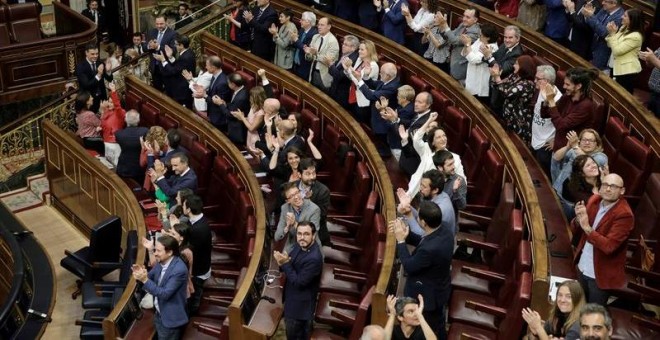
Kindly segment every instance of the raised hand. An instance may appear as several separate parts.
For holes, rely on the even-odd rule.
[[[575,147],[578,145],[579,141],[577,133],[575,131],[571,130],[566,135],[568,147]]]
[[[168,45],[165,45],[164,48],[165,54],[167,58],[168,59],[172,58],[173,52],[172,48]]]
[[[309,130],[308,128],[308,133],[307,142],[309,143],[313,143],[314,133],[314,131],[310,128]]]
[[[99,63],[99,65],[97,67],[97,74],[100,76],[102,76],[105,69],[105,64],[103,63]]]
[[[144,237],[143,236],[141,241],[144,248],[150,251],[151,250],[153,249],[153,242],[150,240]]]
[[[272,23],[268,30],[270,34],[271,33],[274,36],[276,36],[278,32],[278,29],[276,25],[274,24],[276,23]]]
[[[112,91],[110,92],[116,92],[116,86],[114,82],[109,82],[108,84],[108,88]]]
[[[292,42],[297,42],[299,38],[299,36],[297,32],[289,32],[289,37]]]
[[[396,315],[396,311],[395,306],[396,306],[397,298],[395,295],[388,295],[387,298],[387,311],[389,315]]]
[[[188,81],[192,80],[193,78],[193,76],[191,72],[186,69],[185,69],[183,70],[182,71],[182,76]]]
[[[485,44],[482,44],[479,48],[480,52],[483,54],[486,59],[489,59],[492,55],[492,51],[489,45]]]
[[[496,78],[500,77],[501,73],[501,70],[499,65],[498,64],[494,64],[493,66],[489,68],[490,73],[492,77]]]
[[[617,32],[618,28],[616,24],[612,21],[611,21],[607,24],[606,28],[609,34],[613,34]]]
[[[237,119],[240,120],[243,118],[244,118],[244,116],[243,112],[239,109],[235,110],[230,112],[231,115]]]
[[[403,188],[398,188],[396,193],[400,203],[401,204],[406,206],[410,206],[412,199],[406,192]]]
[[[555,100],[556,95],[555,88],[553,84],[552,84],[549,83],[544,86],[543,91],[545,97],[548,102],[554,102]]]
[[[411,16],[409,8],[407,5],[408,4],[402,4],[401,9],[402,15],[406,17]]]
[[[461,34],[460,37],[460,39],[464,46],[471,46],[472,42],[471,38],[469,35],[465,34]]]
[[[243,13],[243,18],[247,21],[245,22],[249,22],[253,19],[253,15],[250,11],[246,10]]]
[[[418,307],[416,311],[417,316],[423,316],[424,306],[424,299],[422,295],[423,294],[418,294],[417,298],[418,298],[419,303]]]
[[[266,77],[266,71],[263,69],[258,69],[257,74],[261,79],[262,77],[262,79]]]
[[[391,222],[393,225],[393,232],[396,239],[399,242],[405,241],[410,232],[409,228],[403,220],[399,218],[398,218]]]
[[[408,133],[403,124],[402,123],[399,127],[398,132],[401,139],[403,140],[408,138]]]

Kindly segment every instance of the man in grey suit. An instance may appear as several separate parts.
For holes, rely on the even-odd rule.
[[[480,36],[480,27],[478,23],[479,17],[479,11],[475,8],[469,8],[464,11],[461,24],[453,30],[450,29],[447,20],[446,15],[442,16],[439,21],[439,29],[443,38],[452,46],[450,61],[450,75],[457,80],[464,86],[465,82],[467,67],[467,59],[461,53],[464,46],[460,35],[466,35],[470,37],[470,41],[476,41]]]
[[[297,183],[295,182],[289,182],[284,185],[283,193],[286,203],[281,206],[281,210],[280,217],[277,229],[275,233],[275,241],[279,241],[286,237],[284,250],[289,254],[296,243],[296,229],[299,221],[310,221],[317,227],[320,222],[321,211],[319,207],[310,200],[303,197]],[[315,241],[321,246],[318,236]]]

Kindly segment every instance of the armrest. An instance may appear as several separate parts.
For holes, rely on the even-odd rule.
[[[358,309],[360,305],[356,303],[353,303],[345,301],[334,300],[330,300],[329,302],[329,306],[332,307],[351,310],[356,310]]]
[[[343,274],[339,273],[334,275],[334,278],[339,280],[357,283],[362,284],[366,283],[367,279],[366,277],[362,276],[358,276]]]
[[[72,252],[68,250],[65,250],[65,255],[82,264],[90,268],[94,266],[86,260]]]
[[[333,199],[342,201],[346,200],[351,197],[350,196],[349,194],[343,193],[331,192],[330,194],[330,198]]]
[[[235,247],[226,247],[222,245],[213,245],[213,250],[221,252],[237,254],[241,253],[243,250],[243,249]]]
[[[232,301],[225,298],[213,296],[208,296],[203,298],[206,301],[212,304],[217,305],[224,307],[229,307]]]
[[[347,224],[352,226],[359,227],[361,224],[357,221],[361,220],[363,216],[361,215],[348,215],[332,214],[328,214],[327,219],[329,221],[335,223],[335,220],[336,221]],[[355,221],[351,221],[350,219],[357,220]]]
[[[76,320],[75,323],[75,325],[80,326],[88,326],[102,328],[102,321],[83,320]]]
[[[493,243],[474,240],[469,238],[466,238],[459,241],[459,244],[474,248],[476,248],[487,251],[494,252],[498,251],[499,249],[499,245]]]
[[[638,267],[628,266],[626,266],[626,271],[630,274],[642,277],[643,278],[652,280],[656,280],[660,281],[660,273],[653,272],[649,271],[646,271]]]
[[[230,224],[222,223],[209,223],[209,227],[211,230],[226,229],[231,227],[231,225]]]
[[[237,278],[241,275],[239,271],[221,270],[212,270],[212,275],[217,278]]]
[[[360,276],[366,276],[366,274],[361,272],[350,270],[339,268],[333,268],[333,273],[334,275],[339,274],[347,275]]]
[[[343,312],[333,309],[331,311],[331,316],[332,316],[347,324],[351,325],[351,324],[355,323],[355,317],[350,316]]]
[[[507,314],[507,310],[503,308],[493,306],[476,302],[468,299],[465,303],[465,307],[493,315],[494,316],[499,319],[505,318]]]
[[[459,211],[459,221],[460,223],[460,218],[463,218],[467,220],[471,220],[481,225],[487,225],[493,220],[489,217],[479,215],[469,212],[463,211]]]
[[[213,243],[214,246],[224,247],[235,248],[239,248],[243,247],[243,244],[238,243],[234,243],[216,242],[218,243]]]
[[[643,295],[648,296],[653,299],[660,299],[660,289],[653,288],[645,285],[640,284],[635,282],[629,281],[628,284],[628,288],[629,288],[638,292]]]
[[[118,269],[122,267],[124,263],[120,262],[94,262],[93,264],[93,268],[104,269]]]
[[[628,247],[631,248],[635,248],[639,246],[639,239],[637,238],[633,239],[628,239]],[[644,240],[647,245],[651,248],[654,248],[658,241],[659,240],[649,240],[645,238]]]
[[[356,254],[361,254],[363,251],[362,247],[359,247],[354,245],[339,243],[332,243],[332,248],[336,249],[336,250],[348,252]]]
[[[461,270],[462,272],[474,277],[488,281],[492,283],[496,283],[502,285],[506,282],[506,276],[501,274],[486,270],[482,270],[468,266],[464,266]]]
[[[636,314],[633,314],[632,318],[633,322],[637,323],[644,327],[644,328],[648,328],[657,332],[660,332],[660,323],[656,320],[652,320],[648,319]]]
[[[471,204],[467,204],[465,210],[471,213],[480,215],[485,216],[492,216],[495,207],[491,206],[479,205]]]
[[[221,329],[216,327],[215,326],[200,322],[196,321],[194,321],[194,325],[200,332],[214,336],[220,337],[221,333]]]

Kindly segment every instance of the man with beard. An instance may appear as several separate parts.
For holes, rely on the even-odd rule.
[[[420,192],[422,200],[433,202],[441,209],[442,215],[442,220],[441,227],[450,231],[454,235],[457,231],[455,211],[450,198],[444,191],[445,176],[438,170],[434,169],[425,172],[420,183]],[[419,214],[417,210],[411,207],[411,202],[412,198],[408,196],[403,188],[398,188],[397,193],[400,203],[397,209],[398,213],[405,215],[412,232],[418,235],[424,235],[424,230],[418,222]]]
[[[467,184],[464,178],[456,173],[455,159],[452,153],[447,150],[439,150],[433,156],[433,161],[438,171],[439,171],[445,176],[445,183],[442,191],[450,197],[455,211],[464,209],[466,206]]]
[[[331,246],[330,236],[327,227],[327,214],[330,204],[330,191],[328,187],[322,183],[316,180],[316,176],[317,164],[312,158],[305,158],[300,161],[299,166],[301,173],[301,179],[296,182],[302,198],[310,200],[320,208],[320,219],[318,231],[318,237],[322,245],[327,246]]]
[[[613,332],[612,324],[612,320],[605,307],[597,304],[590,303],[583,306],[580,311],[580,340],[609,340]]]
[[[445,328],[445,310],[451,290],[450,269],[454,243],[454,233],[441,225],[443,214],[440,208],[431,202],[424,200],[419,205],[419,218],[417,222],[423,231],[423,236],[410,232],[410,228],[403,219],[398,218],[389,223],[389,231],[394,234],[397,242],[397,254],[407,277],[404,289],[404,296],[424,296],[423,319],[427,320],[430,327],[438,338],[442,340],[448,339]],[[407,244],[415,247],[414,251],[410,254]]]
[[[154,161],[154,168],[148,170],[148,172],[151,177],[152,182],[158,186],[166,195],[170,197],[170,202],[174,202],[178,191],[184,188],[190,189],[196,192],[198,183],[195,171],[189,167],[189,161],[187,156],[182,153],[177,153],[172,156],[170,162],[172,170],[175,175],[165,179],[165,176],[167,169],[164,164],[159,160]]]
[[[284,304],[284,315],[286,326],[287,339],[310,339],[312,325],[323,264],[321,249],[316,240],[316,228],[314,224],[308,221],[300,221],[296,229],[296,242],[288,255],[286,250],[282,252],[274,251],[274,257],[281,269],[286,274],[286,281],[283,294]]]
[[[414,298],[408,297],[397,298],[390,294],[387,299],[387,304],[388,320],[385,327],[386,338],[394,340],[403,340],[407,339],[416,340],[420,340],[424,339],[428,340],[437,339],[437,338],[423,316],[424,306],[423,296],[418,294],[419,304]],[[399,326],[395,328],[394,321],[396,318],[399,322]]]

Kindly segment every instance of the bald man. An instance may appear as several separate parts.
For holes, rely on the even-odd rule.
[[[631,209],[624,197],[625,189],[623,180],[618,174],[609,174],[603,178],[598,195],[594,195],[586,202],[580,201],[575,206],[576,217],[571,224],[574,233],[582,233],[574,259],[578,269],[578,278],[584,290],[588,303],[596,303],[605,306],[610,295],[607,290],[626,287],[627,281],[625,270],[627,243],[628,237],[634,226],[634,217]]]
[[[382,326],[378,325],[368,325],[363,329],[363,333],[360,338],[360,340],[386,340],[387,338],[385,331]]]

